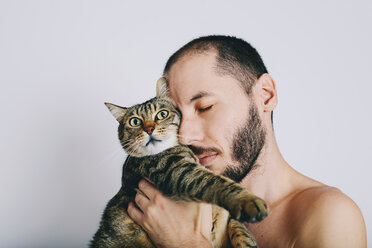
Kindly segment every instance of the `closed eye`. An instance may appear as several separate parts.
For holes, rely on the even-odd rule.
[[[199,108],[198,111],[200,112],[204,112],[209,110],[214,106],[212,105],[209,106],[204,108]]]

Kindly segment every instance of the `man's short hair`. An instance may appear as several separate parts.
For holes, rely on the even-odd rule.
[[[193,40],[188,43],[175,52],[168,60],[163,72],[165,77],[170,68],[181,58],[187,55],[202,53],[215,50],[217,52],[216,61],[216,72],[221,75],[228,75],[238,80],[242,85],[248,95],[250,95],[253,86],[256,80],[263,74],[268,72],[258,52],[247,42],[242,39],[231,36],[216,35],[204,36]]]

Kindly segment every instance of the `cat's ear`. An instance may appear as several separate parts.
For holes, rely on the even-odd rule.
[[[159,98],[169,98],[169,93],[167,85],[167,82],[165,77],[162,77],[158,79],[156,87],[156,97]]]
[[[122,121],[127,110],[127,108],[122,107],[109,103],[104,103],[111,113],[116,119],[119,123],[120,122]]]

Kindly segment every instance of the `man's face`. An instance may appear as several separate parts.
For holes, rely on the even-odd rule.
[[[179,132],[180,142],[190,146],[199,158],[201,164],[219,174],[223,174],[239,182],[248,173],[259,154],[264,143],[265,133],[260,120],[256,106],[251,98],[249,98],[237,80],[227,75],[218,75],[215,71],[215,52],[197,54],[183,57],[173,65],[168,73],[169,89],[173,104],[183,113]]]

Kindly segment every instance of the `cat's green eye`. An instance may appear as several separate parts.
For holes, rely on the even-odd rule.
[[[133,127],[137,127],[141,125],[142,121],[138,118],[136,117],[134,117],[129,120],[129,124]]]
[[[162,120],[166,118],[167,116],[168,118],[169,112],[166,110],[162,110],[158,112],[156,116],[156,120]]]

